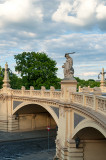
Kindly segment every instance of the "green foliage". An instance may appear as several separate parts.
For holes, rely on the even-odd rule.
[[[22,54],[15,55],[14,57],[16,61],[16,65],[15,70],[19,72],[22,78],[22,85],[23,85],[28,89],[31,87],[29,86],[34,86],[35,89],[39,89],[42,87],[40,86],[44,86],[48,89],[51,87],[49,86],[54,86],[56,88],[60,88],[60,80],[56,75],[58,68],[56,68],[56,62],[50,58],[44,53],[27,52],[23,52]]]
[[[10,71],[9,72],[10,85],[12,89],[21,89],[22,83],[22,79],[20,78],[15,74]],[[2,88],[3,84],[4,73],[4,69],[0,67],[0,90]]]
[[[21,89],[22,85],[22,79],[17,76],[17,75],[13,73],[11,75],[9,72],[10,85],[12,89]]]
[[[90,86],[92,88],[96,87],[100,87],[100,82],[98,82],[92,79],[86,80],[82,80],[78,78],[80,77],[75,77],[75,79],[76,79],[78,83],[77,87],[81,86],[82,87],[86,87]]]
[[[0,90],[2,88],[3,82],[3,70],[0,65]]]

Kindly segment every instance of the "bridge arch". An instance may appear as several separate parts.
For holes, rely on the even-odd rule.
[[[12,115],[14,115],[17,111],[23,107],[27,106],[28,105],[32,105],[30,104],[34,105],[32,104],[38,105],[42,107],[50,113],[50,114],[53,118],[56,123],[57,127],[59,123],[59,121],[58,116],[56,114],[50,106],[51,105],[43,104],[43,105],[40,103],[35,102],[37,103],[32,102],[34,103],[28,102],[24,102],[22,103],[15,108],[12,112]]]
[[[88,128],[88,127],[96,129],[98,131],[106,138],[106,132],[104,128],[103,128],[94,121],[92,120],[82,120],[84,121],[80,122],[74,130],[73,135],[72,133],[72,138],[74,138],[78,132],[82,130],[83,129]]]

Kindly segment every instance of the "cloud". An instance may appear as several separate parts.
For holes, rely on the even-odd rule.
[[[98,75],[98,72],[83,72],[85,73],[81,73],[78,75],[85,76],[91,76]]]
[[[1,19],[0,26],[2,27],[8,24],[9,23],[17,23],[28,20],[29,19],[34,19],[34,21],[42,21],[43,17],[42,10],[36,6],[36,10],[32,4],[33,0],[10,0],[8,1],[4,1],[4,3],[0,4],[0,21]]]
[[[94,0],[77,0],[71,1],[71,0],[69,1],[61,1],[59,7],[58,5],[58,9],[54,12],[52,16],[52,20],[58,22],[58,23],[62,22],[70,24],[71,29],[77,30],[80,29],[89,29],[95,27],[97,24],[102,30],[101,26],[102,27],[100,23],[101,23],[101,19],[103,22],[106,21],[106,3],[105,5],[104,1]],[[106,31],[106,26],[105,29]]]
[[[104,20],[102,19],[106,20],[106,6],[102,4],[101,4],[99,5],[98,6],[96,10],[97,14],[97,16],[96,14],[97,19],[102,20]]]
[[[33,37],[31,38],[36,37],[36,34],[32,32],[30,32],[22,31],[17,34],[27,37]]]
[[[63,71],[61,67],[65,61],[64,53],[69,52],[75,51],[76,52],[72,57],[74,61],[75,76],[80,76],[80,78],[90,78],[90,75],[85,75],[82,73],[100,72],[101,68],[106,66],[105,56],[106,54],[106,32],[105,34],[106,28],[106,9],[105,11],[106,3],[104,0],[51,0],[53,1],[47,0],[46,1],[40,0],[2,0],[0,3],[0,61],[0,66],[4,67],[5,62],[8,61],[9,67],[13,69],[12,63],[15,63],[14,59],[14,55],[21,53],[25,51],[36,51],[34,52],[42,51],[47,53],[49,57],[53,58],[57,63],[57,67],[59,68],[58,75],[59,77],[63,78]],[[96,79],[96,74],[91,76]]]

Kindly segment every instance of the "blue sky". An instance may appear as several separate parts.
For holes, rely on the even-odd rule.
[[[4,67],[5,62],[8,62],[10,68],[15,72],[14,68],[15,64],[14,55],[21,53],[24,51],[46,52],[52,59],[56,60],[58,69],[57,77],[63,78],[63,71],[62,66],[65,61],[64,53],[76,51],[72,56],[74,63],[75,76],[77,76],[83,79],[90,79],[92,78],[97,79],[98,74],[101,70],[103,66],[106,72],[106,0],[0,0],[0,66]]]

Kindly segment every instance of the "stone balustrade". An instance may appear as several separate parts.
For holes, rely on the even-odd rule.
[[[101,111],[102,113],[106,114],[106,98],[102,97],[97,97],[97,101],[96,106],[97,104],[96,108],[97,106],[97,110]]]
[[[21,95],[22,97],[22,90],[11,90],[12,95],[17,95],[17,96]]]
[[[31,85],[30,90],[26,90],[24,86],[22,86],[21,90],[11,89],[10,90],[10,91],[13,96],[28,97],[39,98],[54,99],[59,100],[63,102],[65,101],[70,102],[71,102],[81,105],[85,107],[88,107],[94,110],[102,113],[106,115],[106,99],[105,97],[100,95],[100,92],[98,92],[98,88],[94,88],[93,91],[94,91],[91,95],[88,91],[87,93],[88,89],[84,89],[87,91],[85,93],[83,88],[83,92],[68,92],[68,94],[66,90],[66,92],[61,91],[61,90],[59,91],[55,90],[55,88],[51,86],[50,89],[51,90],[46,90],[42,85],[41,90],[34,90],[34,86],[33,88]],[[3,90],[0,90],[0,94],[2,91]],[[64,93],[64,97],[63,95]]]
[[[90,86],[81,88],[81,86],[79,86],[79,92],[89,92],[89,93],[94,91],[94,88],[90,88]],[[106,92],[106,86],[103,86],[99,87],[101,91],[102,92]]]
[[[106,115],[106,98],[102,96],[100,96],[93,94],[92,95],[84,93],[76,92],[77,93],[72,93],[72,97],[71,95],[72,99],[72,102],[78,104],[82,105],[82,106],[91,108],[96,111],[101,112],[101,113]]]
[[[81,88],[81,86],[79,86],[79,92],[93,92],[93,88],[90,88],[90,86]]]
[[[89,107],[93,109],[94,105],[94,97],[91,95],[87,95],[83,98],[85,98],[85,102],[84,106]]]
[[[11,91],[10,91],[13,96],[26,96],[31,97],[29,96],[33,97],[42,98],[60,99],[61,97],[61,91],[56,91],[54,87],[52,88],[49,89],[51,90],[46,90],[45,87],[42,87],[41,90],[34,90],[34,88],[30,87],[30,90],[26,90],[25,87],[22,87],[21,90],[11,89]]]

